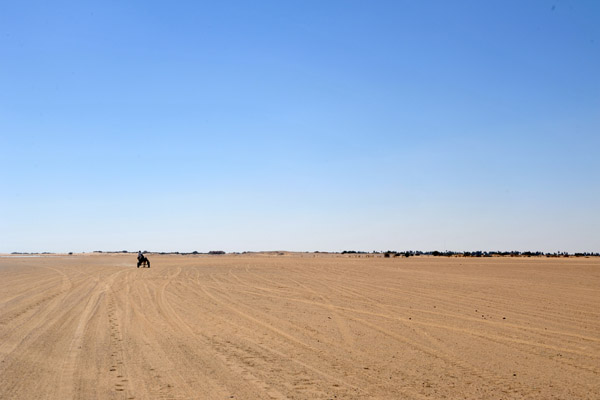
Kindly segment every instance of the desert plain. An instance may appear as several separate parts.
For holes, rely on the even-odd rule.
[[[499,258],[427,257],[394,258],[300,253],[267,253],[231,255],[149,255],[151,269],[136,268],[136,254],[88,254],[36,257],[0,256],[0,399],[522,399],[600,399],[600,258]]]

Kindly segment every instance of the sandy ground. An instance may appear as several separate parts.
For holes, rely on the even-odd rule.
[[[600,259],[493,258],[481,259],[419,257],[398,259],[303,255],[151,256],[151,269],[135,269],[135,255],[83,255],[31,258],[0,257],[0,399],[408,399],[437,398],[460,399],[600,399]]]

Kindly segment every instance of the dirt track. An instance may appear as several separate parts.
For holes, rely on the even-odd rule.
[[[0,258],[0,399],[308,399],[537,398],[584,399],[600,398],[600,260],[527,258],[487,259],[440,258],[374,259],[304,255],[264,256],[150,256],[152,269],[135,269],[135,254],[23,258]]]

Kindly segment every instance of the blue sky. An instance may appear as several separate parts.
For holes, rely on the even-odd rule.
[[[133,2],[1,2],[0,17],[0,252],[29,251],[155,250],[159,251],[330,250],[489,250],[600,251],[600,3],[596,1],[395,1]]]

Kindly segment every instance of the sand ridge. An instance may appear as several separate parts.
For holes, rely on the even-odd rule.
[[[104,398],[109,399],[307,399],[540,398],[600,398],[600,259],[494,258],[483,259],[424,257],[383,259],[352,256],[274,253],[267,255],[182,256],[150,255],[151,269],[135,269],[135,254],[94,254],[30,258],[0,257],[0,399]]]

